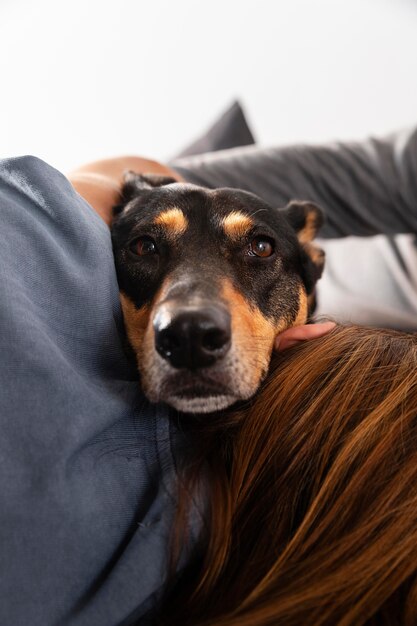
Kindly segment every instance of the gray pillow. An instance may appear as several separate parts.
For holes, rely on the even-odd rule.
[[[235,101],[205,133],[191,144],[180,152],[175,158],[177,158],[221,150],[242,146],[255,144],[255,140],[246,120],[243,110],[239,102]]]

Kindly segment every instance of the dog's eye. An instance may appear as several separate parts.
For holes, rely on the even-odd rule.
[[[143,256],[154,255],[158,253],[157,247],[153,239],[149,237],[142,237],[137,239],[131,244],[131,249],[133,253],[139,256]]]
[[[274,245],[272,240],[266,237],[260,236],[254,238],[250,243],[248,249],[248,254],[251,256],[263,257],[261,258],[269,257],[273,254],[274,250]]]

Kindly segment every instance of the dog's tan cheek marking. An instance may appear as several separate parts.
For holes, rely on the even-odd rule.
[[[308,316],[308,298],[304,286],[300,285],[299,292],[299,307],[297,315],[294,321],[290,326],[296,326],[305,324],[307,320]]]
[[[221,225],[226,235],[232,239],[238,239],[242,238],[245,234],[253,228],[253,222],[251,218],[243,213],[239,211],[233,211],[221,220]]]
[[[148,366],[152,359],[154,351],[154,329],[151,321],[153,312],[158,303],[160,302],[170,285],[170,281],[164,281],[159,291],[158,291],[150,305],[145,305],[138,309],[130,298],[122,292],[120,292],[120,299],[124,318],[125,326],[129,341],[135,352],[138,367],[144,374],[144,367]],[[147,377],[142,377],[142,383],[146,383]]]
[[[146,305],[138,309],[130,298],[122,292],[120,292],[120,298],[126,331],[131,345],[139,359],[142,353],[145,334],[148,327],[151,311],[150,307]]]
[[[181,209],[175,207],[162,212],[154,220],[154,224],[164,227],[166,230],[168,236],[176,237],[182,235],[187,229],[188,225],[188,221]]]
[[[236,348],[237,358],[247,363],[248,373],[252,375],[251,385],[256,388],[269,365],[271,349],[277,331],[273,323],[263,316],[259,309],[250,305],[242,295],[233,286],[230,281],[224,280],[222,287],[222,296],[229,306],[231,316],[232,334],[233,342]]]

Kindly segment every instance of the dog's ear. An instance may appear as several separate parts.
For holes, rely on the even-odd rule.
[[[137,196],[141,195],[144,191],[148,191],[154,188],[159,187],[173,183],[178,182],[175,178],[167,176],[152,174],[139,174],[132,171],[127,171],[124,175],[124,179],[121,192],[123,200],[127,202]]]
[[[308,304],[309,314],[313,313],[315,306],[315,287],[316,283],[320,278],[323,272],[325,260],[325,252],[312,242],[324,222],[324,213],[322,209],[314,203],[299,201],[291,201],[282,211],[282,213],[295,231],[302,248],[301,253],[303,279],[308,297]]]
[[[281,211],[287,220],[296,232],[300,243],[305,244],[311,242],[316,236],[324,221],[324,212],[319,206],[311,202],[298,201],[296,200],[291,202]]]
[[[157,187],[159,187],[173,183],[178,182],[175,178],[167,176],[152,174],[139,174],[132,171],[125,171],[121,192],[121,202],[113,208],[113,215],[116,216],[121,212],[129,201]]]

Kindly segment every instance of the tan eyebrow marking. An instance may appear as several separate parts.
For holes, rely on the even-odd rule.
[[[182,210],[175,207],[164,211],[160,214],[154,219],[154,223],[162,226],[168,230],[168,234],[175,236],[183,235],[188,226],[188,222]]]
[[[239,211],[233,211],[221,220],[221,224],[226,234],[233,239],[237,239],[245,235],[254,225],[252,219],[247,215]]]

